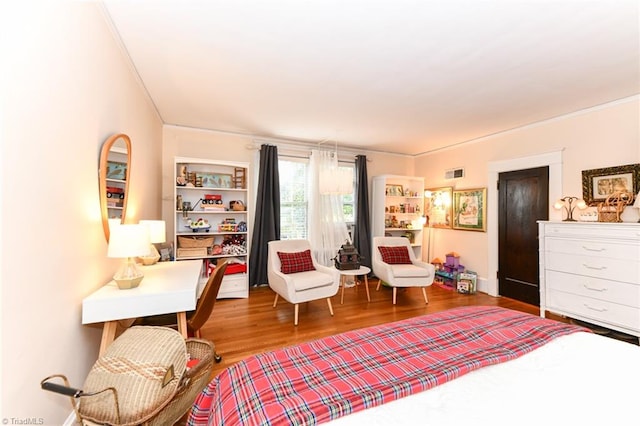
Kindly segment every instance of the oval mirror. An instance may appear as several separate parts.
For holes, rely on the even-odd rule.
[[[118,223],[124,223],[126,216],[126,210],[129,191],[131,156],[131,145],[130,138],[124,134],[115,134],[107,139],[103,145],[100,156],[99,175],[99,184],[101,212],[103,229],[107,242],[109,241],[110,232],[109,227],[109,221],[115,221]]]

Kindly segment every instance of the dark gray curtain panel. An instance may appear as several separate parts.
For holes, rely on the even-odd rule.
[[[355,225],[353,242],[362,258],[361,264],[370,268],[372,267],[371,247],[371,231],[368,189],[367,158],[363,155],[357,155],[355,163],[356,181],[355,196],[354,203]]]
[[[255,217],[249,263],[249,282],[251,286],[256,286],[268,284],[267,271],[267,251],[269,241],[280,239],[280,196],[277,146],[262,144],[260,151],[259,179],[257,191]]]

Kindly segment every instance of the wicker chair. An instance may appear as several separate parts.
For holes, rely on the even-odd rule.
[[[88,374],[82,390],[70,387],[67,378],[60,374],[47,377],[41,383],[42,389],[69,396],[78,421],[85,425],[131,426],[136,425],[161,426],[175,424],[189,411],[196,397],[204,388],[210,379],[214,356],[213,342],[197,339],[185,339],[175,330],[165,327],[153,327],[135,326],[128,329],[109,346],[103,356],[98,359]]]

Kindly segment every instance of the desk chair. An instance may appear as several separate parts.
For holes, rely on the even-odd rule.
[[[187,313],[187,320],[188,334],[201,339],[200,329],[210,317],[220,289],[224,273],[227,267],[227,259],[219,261],[214,271],[210,276],[197,302],[195,310]],[[177,318],[175,314],[160,315],[140,318],[135,321],[133,325],[164,326],[169,326],[173,328],[177,328]],[[220,362],[222,358],[216,352],[215,357],[215,361]]]

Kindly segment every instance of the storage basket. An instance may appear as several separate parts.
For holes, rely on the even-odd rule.
[[[214,241],[214,237],[192,237],[178,236],[178,248],[208,248],[213,246]]]
[[[604,202],[600,202],[597,207],[598,215],[598,222],[622,222],[620,215],[626,205],[630,204],[633,198],[632,194],[626,191],[622,191],[618,192],[614,192],[606,198]]]
[[[208,249],[204,247],[200,247],[202,248],[178,248],[176,254],[178,258],[191,257],[200,257],[207,256],[208,254]]]
[[[213,364],[215,352],[213,342],[199,339],[185,339],[175,330],[165,327],[134,326],[128,329],[108,347],[104,355],[97,360],[86,379],[83,390],[69,388],[66,377],[59,375],[46,378],[41,382],[42,388],[70,396],[77,418],[85,425],[99,424],[117,426],[150,425],[168,425],[176,423],[189,409],[197,396],[208,383]],[[63,378],[66,386],[57,385],[50,380],[55,377]],[[198,360],[196,364],[188,368],[188,359]],[[79,399],[77,406],[74,397]]]

